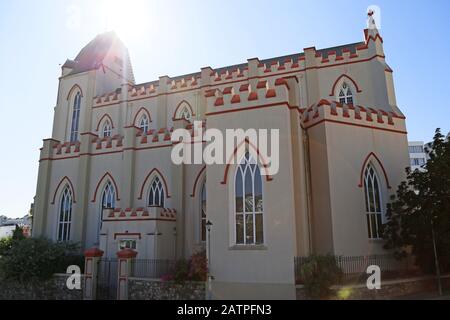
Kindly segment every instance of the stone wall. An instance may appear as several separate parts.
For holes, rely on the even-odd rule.
[[[435,277],[430,276],[428,277],[422,277],[398,280],[386,281],[381,283],[381,289],[377,290],[369,290],[364,284],[341,286],[336,286],[332,287],[332,297],[329,299],[350,300],[375,300],[398,299],[404,296],[421,293],[437,291],[437,281]],[[297,300],[303,300],[308,299],[302,286],[297,286]],[[443,288],[446,289],[450,288],[450,274],[442,277]]]
[[[82,300],[82,290],[69,290],[66,285],[67,275],[63,274],[56,274],[50,280],[33,283],[30,282],[26,283],[21,283],[14,281],[6,281],[2,280],[0,283],[0,300]],[[83,286],[83,282],[81,278],[81,286]]]
[[[128,285],[128,299],[131,300],[205,300],[205,282],[186,282],[183,284],[177,284],[173,282],[163,281],[156,279],[129,278]]]

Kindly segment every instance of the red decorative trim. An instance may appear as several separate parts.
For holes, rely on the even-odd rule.
[[[244,111],[249,110],[257,110],[263,108],[278,106],[286,106],[290,109],[295,109],[299,110],[298,107],[289,105],[289,103],[287,102],[277,102],[279,103],[275,103],[260,105],[248,107],[245,107],[237,109],[225,110],[215,112],[211,112],[204,114],[207,116],[222,114],[226,113]],[[256,92],[250,92],[252,93],[250,94],[254,93]]]
[[[98,122],[96,129],[96,131],[99,131],[99,128],[101,124],[104,119],[104,118],[108,118],[110,122],[113,129],[114,129],[114,125],[111,117],[107,114],[107,113],[103,115]]]
[[[118,252],[117,253],[117,257],[120,259],[127,259],[134,258],[136,257],[138,253],[136,251],[126,248],[128,249],[124,249]]]
[[[101,183],[107,176],[111,180],[114,185],[115,189],[116,199],[118,201],[120,201],[119,194],[119,190],[115,181],[111,174],[108,172],[106,172],[99,181],[97,185],[95,190],[93,200],[92,198],[91,202],[95,202],[96,200],[96,196]]]
[[[256,76],[245,78],[238,80],[223,82],[219,84],[215,85],[205,85],[194,88],[184,89],[186,90],[180,90],[173,92],[161,93],[153,96],[147,97],[141,97],[128,100],[131,101],[135,101],[153,98],[160,96],[175,94],[213,87],[214,88],[228,84],[244,82],[254,79],[266,79],[272,77],[279,77],[285,75],[291,74],[295,74],[309,70],[311,70],[341,66],[349,64],[367,62],[377,58],[385,58],[385,56],[376,54],[368,58],[351,61],[347,61],[342,63],[338,63],[323,65],[306,67],[302,69],[278,73],[274,72],[273,74],[262,76]],[[99,108],[117,105],[118,106],[121,101],[108,104],[103,104],[98,106],[94,106],[91,108]],[[295,68],[292,65],[291,68]],[[301,60],[301,58],[298,59]]]
[[[330,96],[334,96],[334,94],[336,86],[341,79],[345,77],[351,81],[355,87],[358,93],[362,92],[362,90],[360,90],[357,84],[350,76],[344,74],[337,78],[337,79],[334,83],[332,87],[331,92],[329,95]]]
[[[83,92],[81,88],[78,84],[75,84],[69,91],[67,97],[66,101],[67,100],[69,100],[71,95],[72,95],[72,92],[76,89],[78,89],[81,94],[81,97],[85,96],[83,94]]]
[[[368,44],[370,41],[371,40],[375,42],[376,42],[377,38],[378,39],[382,42],[380,43],[383,43],[383,40],[381,36],[377,33],[374,38],[371,34],[369,37],[368,36],[366,43]]]
[[[197,176],[194,183],[191,195],[189,196],[194,197],[195,197],[196,190],[198,181],[199,181],[200,177],[205,170],[206,169],[206,165],[202,167],[202,168],[197,175]]]
[[[233,153],[228,160],[224,173],[223,180],[220,184],[226,184],[227,182],[228,173],[231,162],[231,160],[234,156],[238,150],[243,144],[247,144],[253,148],[256,152],[262,163],[263,167],[267,174],[267,167],[268,165],[265,160],[260,153],[259,149],[255,146],[246,138],[246,139],[239,144],[234,150]],[[266,174],[266,181],[272,181],[273,179],[270,175]]]
[[[91,135],[97,137],[98,137],[98,134],[91,132],[82,132],[84,133],[80,133],[80,135]]]
[[[89,249],[88,249],[84,251],[84,256],[87,257],[102,257],[104,253],[103,251],[98,248],[94,247]]]
[[[136,124],[137,118],[140,114],[141,112],[142,111],[147,114],[149,121],[150,122],[152,122],[151,116],[149,112],[146,108],[142,107],[137,111],[137,112],[133,120],[133,124],[131,124],[137,127],[138,127],[138,126],[137,122]]]
[[[173,120],[177,120],[180,119],[176,117],[178,110],[182,104],[183,102],[187,104],[189,108],[192,115],[193,116],[195,116],[195,114],[191,106],[186,100],[182,100],[177,106],[174,112],[173,116]]]
[[[171,197],[168,191],[168,187],[166,181],[166,180],[162,174],[157,168],[153,168],[146,177],[141,187],[140,194],[138,198],[138,200],[141,200],[143,195],[144,188],[150,176],[156,171],[157,175],[163,180],[163,183],[165,191],[166,197],[169,198]]]
[[[64,180],[68,180],[67,181],[71,189],[73,196],[73,203],[76,203],[75,195],[75,191],[72,183],[70,179],[66,176],[64,176],[61,180],[57,186],[55,190],[51,204],[55,204],[55,201],[57,193],[59,189],[59,188],[64,181]]]
[[[323,119],[307,127],[305,127],[305,129],[309,129],[315,126],[325,122],[329,122],[334,123],[347,125],[361,127],[366,128],[391,132],[403,134],[407,134],[407,132],[393,129],[384,128],[367,125],[360,124],[347,122],[337,120],[327,119]]]
[[[140,239],[142,238],[141,235],[141,233],[130,233],[126,232],[124,233],[114,233],[114,240],[116,240],[117,236],[136,236]],[[119,220],[122,221],[124,220]]]
[[[381,168],[385,178],[387,186],[388,189],[392,189],[391,188],[386,171],[382,163],[376,155],[376,154],[372,152],[368,154],[363,163],[360,174],[360,181],[358,187],[362,188],[363,184],[363,174],[369,160],[372,157],[376,160]]]
[[[119,219],[121,220],[113,219],[104,219],[101,221],[106,222],[114,222],[121,221],[119,222],[126,221],[160,221],[175,222],[176,220],[177,219],[172,219],[154,218],[126,218],[124,219]],[[141,215],[144,216],[149,216],[148,212],[146,211]]]

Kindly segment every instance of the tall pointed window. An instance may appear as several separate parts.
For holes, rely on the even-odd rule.
[[[201,206],[200,211],[201,209],[200,222],[200,239],[202,242],[206,241],[206,182],[205,182],[202,187],[201,198]]]
[[[382,224],[382,204],[380,188],[379,180],[375,171],[371,164],[369,164],[366,169],[364,175],[364,189],[365,193],[366,215],[368,234],[368,239],[381,239],[381,234],[380,232]]]
[[[235,180],[235,228],[236,244],[252,245],[264,243],[263,228],[263,203],[262,182],[260,170],[254,157],[247,152],[237,168]]]
[[[182,119],[186,119],[184,120],[190,121],[192,117],[192,115],[188,107],[184,107],[180,113],[180,118]]]
[[[159,178],[160,177],[155,177],[153,180],[149,190],[148,203],[149,206],[153,206],[164,207],[164,191],[163,186]]]
[[[70,142],[74,142],[78,140],[79,122],[80,113],[81,97],[81,93],[77,92],[74,98],[73,105],[73,109],[72,116],[71,125]]]
[[[147,133],[149,129],[149,120],[146,114],[144,114],[141,118],[139,122],[139,128],[145,133]]]
[[[114,187],[111,182],[112,181],[108,181],[105,186],[102,193],[101,201],[100,216],[98,228],[98,234],[100,234],[101,226],[102,228],[103,210],[106,209],[115,209],[116,191]]]
[[[338,94],[339,103],[344,104],[353,104],[353,94],[351,89],[346,82],[343,82],[341,87],[339,90],[339,96]]]
[[[70,187],[66,186],[61,196],[59,211],[58,227],[57,234],[57,240],[62,242],[70,240],[71,224],[72,212],[72,193]]]
[[[110,137],[112,132],[112,127],[109,121],[110,120],[107,120],[104,125],[103,128],[102,133],[104,138],[105,137]]]

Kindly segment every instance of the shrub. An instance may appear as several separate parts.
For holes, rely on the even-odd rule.
[[[42,238],[25,238],[18,240],[12,239],[6,249],[0,249],[3,250],[0,259],[0,278],[11,280],[16,280],[21,282],[30,281],[36,281],[49,279],[54,273],[65,272],[67,267],[72,264],[83,265],[80,260],[79,249],[79,245],[72,243],[54,243],[49,240]]]
[[[343,273],[336,263],[335,257],[330,255],[325,256],[311,255],[301,267],[300,272],[302,282],[303,282],[306,293],[309,297],[314,299],[329,298],[331,291],[330,287],[340,282]]]
[[[13,240],[12,237],[8,237],[0,239],[0,258],[10,249],[11,249],[12,244]]]
[[[177,261],[174,267],[172,272],[160,278],[165,281],[174,281],[180,284],[184,283],[186,281],[206,281],[207,277],[207,262],[205,250],[200,252],[195,253],[187,260],[182,259]]]
[[[201,251],[192,255],[190,260],[189,277],[192,281],[206,281],[208,272],[207,263],[206,253],[205,251]]]

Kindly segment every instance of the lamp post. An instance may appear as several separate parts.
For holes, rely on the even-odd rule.
[[[438,255],[436,245],[436,240],[434,228],[433,217],[431,220],[431,227],[432,237],[435,265],[437,279],[438,285],[438,292],[441,297],[442,295],[442,287],[440,271]]]
[[[432,216],[430,222],[433,247],[434,259],[436,275],[437,279],[438,291],[439,295],[442,296],[442,286],[440,270],[439,264],[439,260],[436,243],[436,237],[434,227],[434,216]],[[414,192],[418,197],[420,193],[420,191],[418,190],[414,190]]]
[[[213,225],[211,221],[209,219],[206,223],[206,227],[208,235],[207,240],[207,266],[208,270],[207,271],[208,291],[207,300],[211,300],[212,296],[211,289],[211,282],[212,278],[210,270],[211,266],[211,262],[210,247],[211,249],[210,240],[210,233],[212,225]]]

